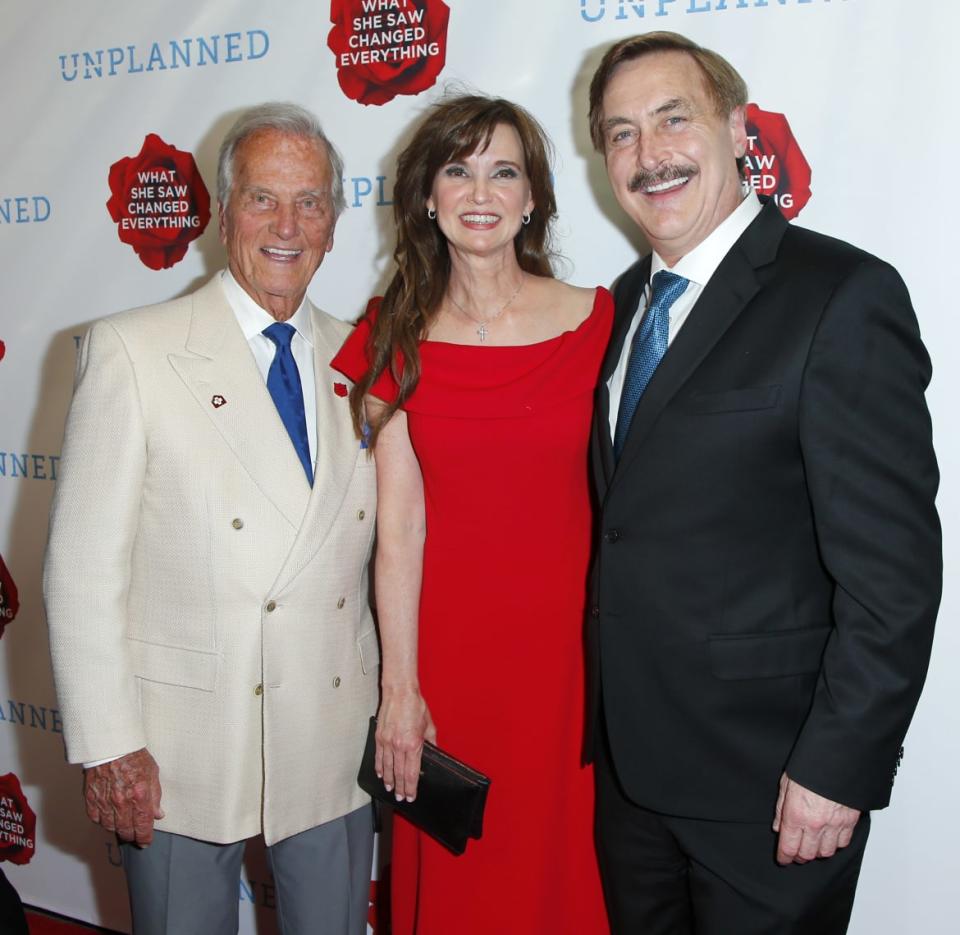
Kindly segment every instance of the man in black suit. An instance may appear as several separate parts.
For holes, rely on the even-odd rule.
[[[934,505],[938,476],[924,394],[931,370],[906,289],[892,267],[845,243],[789,225],[775,206],[744,190],[739,166],[747,147],[744,82],[726,60],[674,33],[649,33],[622,41],[608,51],[590,85],[591,131],[619,203],[641,229],[654,250],[624,273],[616,287],[617,316],[598,394],[592,455],[601,517],[592,619],[598,848],[614,933],[725,935],[845,932],[872,810],[885,806],[926,670],[941,587],[940,529]]]

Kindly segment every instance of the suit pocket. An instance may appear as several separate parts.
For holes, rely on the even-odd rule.
[[[376,631],[372,629],[363,634],[358,638],[357,642],[361,665],[362,670],[365,675],[369,674],[380,665],[380,656],[379,645]]]
[[[736,389],[713,393],[694,394],[687,397],[684,402],[687,409],[692,412],[705,414],[759,410],[772,408],[778,405],[781,393],[781,385],[774,385]]]
[[[162,645],[135,639],[127,639],[134,675],[144,680],[212,692],[216,690],[220,659],[219,654]]]
[[[825,645],[833,627],[826,627],[758,634],[728,635],[716,635],[709,637],[710,664],[713,675],[721,680],[731,680],[777,678],[815,673],[819,670]]]

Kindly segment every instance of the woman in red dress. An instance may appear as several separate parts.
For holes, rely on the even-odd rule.
[[[425,737],[491,776],[483,836],[458,858],[400,818],[395,821],[391,877],[394,935],[590,935],[608,932],[593,840],[592,771],[580,765],[584,696],[583,621],[591,531],[587,449],[593,394],[612,321],[612,299],[604,289],[577,289],[553,279],[547,240],[556,211],[544,131],[523,109],[500,99],[462,95],[434,106],[399,159],[394,199],[398,236],[395,277],[333,362],[356,383],[351,396],[356,421],[375,449],[379,500],[376,585],[383,663],[377,746],[378,773],[398,797],[414,798]]]

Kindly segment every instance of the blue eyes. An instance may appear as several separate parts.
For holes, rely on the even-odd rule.
[[[610,141],[610,145],[617,145],[629,143],[640,135],[636,127],[621,127],[611,130]],[[688,118],[684,116],[675,115],[666,117],[660,127],[671,130],[682,128],[688,122]]]

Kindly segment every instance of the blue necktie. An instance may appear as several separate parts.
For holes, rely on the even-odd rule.
[[[659,270],[653,277],[650,303],[639,326],[634,334],[620,402],[614,437],[614,451],[616,459],[620,458],[636,408],[645,389],[667,349],[669,332],[669,310],[673,303],[686,290],[688,279],[665,270]]]
[[[276,346],[276,351],[267,376],[267,386],[304,469],[309,483],[313,486],[313,472],[306,424],[302,386],[299,371],[291,350],[291,342],[297,330],[291,324],[276,322],[262,331]]]

